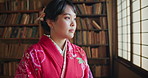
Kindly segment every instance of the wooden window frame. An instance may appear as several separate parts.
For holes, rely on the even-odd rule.
[[[118,37],[118,33],[117,35],[118,31],[118,24],[117,23],[118,19],[117,16],[118,18],[117,8],[118,10],[117,5],[117,0],[112,0],[116,2],[116,4],[113,4],[116,6],[113,6],[116,12],[115,14],[114,12],[114,16],[116,16],[116,20],[112,21],[116,23],[112,23],[115,24],[115,27],[112,28],[116,31],[113,32],[116,32],[112,34],[114,35],[113,42],[115,45],[116,46],[115,49],[112,50],[116,52],[115,55],[115,56],[114,60],[120,63],[132,71],[136,73],[142,77],[143,78],[148,77],[148,71],[147,71],[141,67],[137,66],[133,63],[133,42],[132,44],[133,40],[133,34],[129,34],[131,35],[131,40],[130,38],[131,44],[130,42],[131,45],[130,46],[131,48],[130,61],[126,59],[125,59],[122,57],[118,56],[118,41],[117,43]],[[132,0],[130,0],[130,24],[131,30],[129,31],[133,32],[133,26],[132,19],[133,21],[132,7]],[[140,55],[142,53],[140,50]],[[140,58],[142,58],[141,55]],[[141,19],[140,22],[141,24]]]

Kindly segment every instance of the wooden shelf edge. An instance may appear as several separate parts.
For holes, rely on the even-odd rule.
[[[5,76],[0,75],[0,78],[14,78],[14,76],[7,76],[3,75]]]
[[[108,31],[108,29],[78,29],[75,31]]]
[[[14,61],[12,62],[16,61],[17,62],[21,60],[21,58],[0,58],[0,62],[7,62]]]
[[[0,40],[39,40],[39,38],[0,38]]]
[[[38,10],[19,10],[15,11],[0,11],[0,13],[38,13],[40,11]]]
[[[109,46],[109,44],[75,44],[79,46],[89,47],[93,47],[104,46]]]
[[[105,3],[107,1],[73,1],[74,4],[84,4],[82,3],[88,4],[101,3]]]
[[[106,57],[102,58],[88,58],[88,61],[89,65],[110,65],[110,62],[109,57],[104,58]]]
[[[106,17],[108,15],[104,14],[97,14],[89,15],[81,14],[77,14],[77,17],[86,17],[84,18],[89,17],[94,17],[92,18],[96,17],[94,18],[102,17]]]
[[[30,26],[28,27],[33,26],[39,26],[39,24],[6,24],[4,25],[0,25],[0,27],[9,27],[13,26],[11,27],[15,26],[13,27],[20,26],[18,27]]]

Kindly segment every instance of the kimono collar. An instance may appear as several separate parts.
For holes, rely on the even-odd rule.
[[[66,42],[64,45],[64,49],[62,50],[53,39],[51,39],[50,35],[47,35],[43,34],[46,36],[52,41],[62,56],[63,56],[66,50],[67,46],[67,39]]]

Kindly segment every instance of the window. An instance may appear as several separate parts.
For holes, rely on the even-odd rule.
[[[118,56],[127,60],[128,61],[132,62],[135,65],[142,68],[147,71],[148,71],[148,13],[148,1],[146,0],[117,0],[117,4],[118,24]]]

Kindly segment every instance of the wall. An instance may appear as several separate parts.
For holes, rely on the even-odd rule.
[[[126,67],[120,63],[116,61],[114,63],[114,75],[113,73],[114,77],[112,78],[143,78],[141,77],[137,74],[130,70]]]

